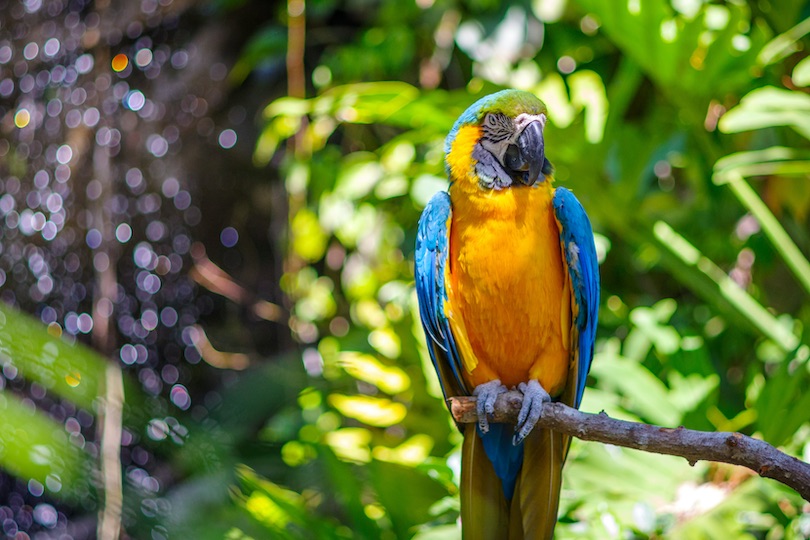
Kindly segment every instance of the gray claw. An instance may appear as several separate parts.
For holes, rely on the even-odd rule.
[[[518,389],[524,394],[524,398],[518,418],[513,439],[513,444],[518,445],[528,436],[540,418],[544,404],[551,401],[551,398],[547,391],[543,388],[537,380],[531,380],[527,383],[520,383]]]
[[[494,411],[494,405],[496,400],[499,395],[506,392],[507,388],[501,384],[500,380],[496,379],[477,386],[473,391],[473,395],[477,397],[476,408],[478,419],[478,425],[481,433],[487,433],[489,429],[488,415],[491,415]]]

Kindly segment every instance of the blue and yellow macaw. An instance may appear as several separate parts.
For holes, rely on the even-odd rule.
[[[459,426],[465,436],[462,449],[461,518],[464,539],[551,539],[556,522],[563,465],[569,445],[569,437],[546,429],[533,430],[545,402],[555,399],[578,408],[593,354],[599,302],[598,266],[591,225],[582,206],[568,189],[552,187],[552,167],[545,155],[544,130],[547,117],[545,104],[533,95],[524,91],[507,90],[479,99],[460,116],[445,141],[446,165],[450,178],[449,191],[435,194],[423,212],[418,227],[415,268],[420,314],[428,345],[445,396],[477,395],[478,425]],[[498,395],[516,387],[525,395],[516,427],[487,421]]]

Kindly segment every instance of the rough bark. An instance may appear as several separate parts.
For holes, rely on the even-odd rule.
[[[615,419],[602,412],[598,414],[585,413],[561,403],[547,403],[536,426],[555,430],[585,440],[606,443],[655,453],[680,456],[693,464],[700,460],[722,462],[747,467],[761,476],[779,481],[798,492],[805,500],[810,501],[810,464],[782,452],[766,442],[739,433],[725,432],[705,432],[687,429],[682,427],[670,428]],[[512,391],[499,396],[490,422],[515,424],[524,397],[520,392]],[[476,397],[455,397],[448,400],[451,412],[457,423],[477,423]]]

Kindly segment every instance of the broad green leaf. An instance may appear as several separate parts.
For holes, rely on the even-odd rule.
[[[808,373],[806,361],[797,365],[787,361],[781,363],[773,376],[767,379],[759,394],[754,407],[757,411],[756,428],[769,443],[776,445],[784,444],[805,422],[810,421],[810,394],[805,390],[810,383],[810,373]]]
[[[635,61],[656,83],[663,92],[682,105],[708,101],[710,97],[741,87],[751,81],[747,72],[765,37],[759,28],[753,27],[748,34],[741,32],[749,13],[745,6],[732,4],[716,5],[703,4],[689,16],[674,13],[668,2],[661,0],[614,2],[607,0],[578,0],[578,4],[598,18],[604,31],[624,53]]]
[[[439,500],[448,495],[446,489],[438,482],[420,470],[394,463],[374,460],[369,465],[369,471],[372,485],[380,503],[384,507],[398,537],[407,537],[414,533],[415,528],[425,522],[425,517],[429,515],[429,509]],[[407,485],[407,489],[402,488]]]
[[[26,403],[7,391],[0,391],[0,416],[3,420],[3,428],[0,432],[0,467],[20,478],[37,482],[53,497],[70,499],[91,497],[94,490],[90,481],[94,461],[82,449],[85,443],[84,438],[80,433],[70,435],[62,424],[56,422],[37,410],[30,401]]]
[[[769,86],[765,86],[752,91],[741,100],[740,104],[728,111],[720,120],[718,126],[722,132],[731,133],[774,127],[790,126],[806,138],[810,139],[810,96],[802,93]]]
[[[765,232],[771,240],[775,249],[781,254],[788,266],[793,272],[798,281],[803,285],[806,291],[810,294],[810,263],[779,222],[768,207],[737,170],[732,170],[724,173],[718,183],[726,183],[741,202],[757,219]]]
[[[810,56],[802,60],[795,66],[791,77],[795,85],[801,87],[805,87],[810,85]]]
[[[702,462],[692,468],[684,458],[666,456],[583,441],[576,455],[570,457],[564,473],[563,498],[575,496],[579,499],[579,507],[573,512],[582,517],[597,512],[605,496],[611,500],[610,508],[612,512],[624,516],[624,522],[632,522],[632,514],[636,503],[642,501],[673,501],[677,498],[679,487],[686,483],[698,483],[708,466]]]
[[[332,495],[348,516],[352,529],[365,538],[373,538],[380,535],[380,530],[376,522],[367,515],[362,501],[365,488],[364,477],[359,476],[356,466],[340,459],[333,453],[329,447],[321,446],[318,451],[321,458],[321,465],[332,489]]]
[[[664,222],[657,222],[654,227],[654,234],[660,242],[660,248],[667,250],[688,266],[694,268],[710,279],[713,284],[707,294],[718,295],[734,309],[737,314],[745,318],[765,335],[771,338],[785,351],[792,351],[799,343],[799,339],[759,303],[738,285],[714,263],[699,252],[696,248]]]
[[[775,146],[759,150],[733,153],[723,157],[715,162],[713,180],[716,185],[724,185],[731,178],[728,174],[734,170],[744,177],[774,175],[803,175],[810,174],[810,150]]]
[[[802,47],[800,40],[810,32],[810,18],[806,18],[787,31],[776,36],[765,45],[761,50],[757,58],[758,63],[766,66],[782,60]]]
[[[305,538],[319,539],[346,538],[347,534],[341,534],[341,529],[335,527],[333,523],[318,517],[310,511],[303,496],[293,491],[280,486],[259,476],[245,465],[237,468],[237,476],[241,487],[233,492],[234,500],[254,519],[265,527],[270,537],[294,540]]]
[[[0,364],[17,371],[20,376],[34,382],[89,411],[93,411],[95,400],[99,395],[102,382],[105,378],[105,360],[87,347],[78,343],[70,344],[63,340],[55,337],[49,331],[61,336],[61,327],[52,326],[50,331],[41,323],[0,302]]]
[[[617,392],[624,398],[624,408],[638,415],[643,419],[662,426],[676,426],[681,420],[682,412],[674,408],[668,397],[668,390],[664,384],[644,366],[637,362],[622,357],[613,353],[603,352],[595,356],[591,372],[599,381],[601,387]]]

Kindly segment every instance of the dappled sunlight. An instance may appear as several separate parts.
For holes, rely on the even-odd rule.
[[[339,354],[338,362],[348,374],[359,380],[367,382],[375,386],[384,392],[391,395],[406,391],[410,386],[411,382],[406,373],[396,366],[387,366],[383,364],[373,356],[356,352],[346,351]]]
[[[343,428],[341,429],[329,432],[324,435],[324,440],[339,458],[349,461],[360,462],[369,462],[371,458],[371,451],[369,446],[371,442],[372,435],[367,429],[357,428]]]
[[[595,353],[581,409],[628,420],[706,430],[739,430],[806,458],[810,453],[810,347],[806,344],[810,197],[809,24],[801,2],[708,2],[701,0],[551,0],[512,5],[483,1],[280,2],[212,0],[204,5],[168,0],[122,3],[0,0],[0,522],[8,537],[94,537],[98,522],[114,517],[112,528],[131,538],[457,538],[460,435],[448,414],[419,320],[413,277],[417,219],[432,196],[448,188],[444,140],[459,115],[476,99],[509,86],[535,93],[549,108],[544,144],[555,184],[573,191],[592,219],[603,293]],[[727,468],[573,439],[564,474],[557,538],[694,538],[803,537],[810,534],[802,500],[772,482]]]
[[[430,453],[434,444],[433,440],[425,434],[417,434],[405,441],[400,445],[394,448],[390,448],[379,446],[375,447],[372,452],[373,457],[380,460],[410,466],[415,466],[423,463]]]
[[[401,403],[395,402],[388,399],[368,396],[353,396],[337,394],[330,394],[327,399],[329,403],[345,416],[358,420],[366,424],[378,427],[387,427],[401,422],[407,413],[407,408]]]

